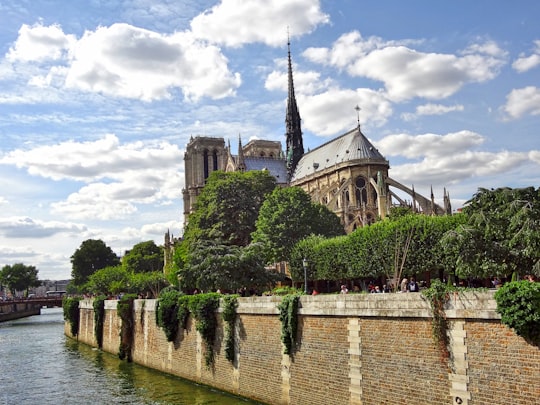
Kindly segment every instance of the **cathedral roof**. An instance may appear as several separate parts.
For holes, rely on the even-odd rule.
[[[316,172],[336,165],[348,162],[361,163],[358,161],[365,161],[365,163],[376,163],[388,165],[388,161],[384,157],[371,143],[360,130],[360,126],[304,154],[298,164],[291,182],[296,181]]]
[[[283,184],[287,182],[287,172],[286,163],[285,159],[279,159],[267,157],[245,156],[244,155],[245,171],[258,170],[268,170],[271,175],[276,178],[277,184]]]

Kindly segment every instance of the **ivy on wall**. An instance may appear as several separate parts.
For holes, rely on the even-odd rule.
[[[228,361],[233,362],[235,357],[235,346],[234,331],[237,312],[236,311],[238,304],[238,300],[237,302],[238,295],[227,295],[223,297],[222,302],[223,309],[222,314],[223,321],[225,322],[225,354]]]
[[[429,288],[422,290],[422,294],[428,299],[432,312],[432,331],[434,342],[439,347],[443,359],[446,360],[450,359],[449,346],[448,323],[444,307],[449,297],[450,292],[455,292],[457,288],[446,284],[438,280],[433,280]]]
[[[99,296],[94,299],[93,303],[94,315],[94,336],[95,336],[98,348],[101,349],[103,341],[103,330],[105,314],[105,305],[106,296]]]
[[[137,298],[137,294],[124,294],[117,304],[117,313],[121,320],[120,341],[118,356],[121,359],[127,358],[128,363],[132,361],[132,352],[134,328],[134,320],[133,301]]]
[[[178,331],[179,323],[178,313],[180,292],[176,290],[170,290],[161,293],[158,302],[156,310],[156,322],[158,326],[164,330],[168,342],[170,342],[175,340]]]
[[[196,329],[200,334],[205,344],[205,363],[208,368],[213,364],[214,358],[214,343],[217,327],[217,321],[215,313],[219,306],[220,293],[207,293],[205,294],[199,294],[190,296],[189,303],[189,309],[196,321],[195,325]]]
[[[291,294],[283,297],[282,300],[278,306],[279,312],[279,319],[282,325],[282,329],[281,338],[284,345],[284,354],[291,355],[293,352],[297,334],[297,325],[298,321],[297,316],[298,306],[300,295],[296,294]]]
[[[78,336],[79,324],[80,320],[79,301],[82,299],[79,297],[64,297],[62,301],[63,313],[64,320],[68,321],[70,324],[70,332],[72,336]]]

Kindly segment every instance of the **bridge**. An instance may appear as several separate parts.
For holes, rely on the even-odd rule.
[[[48,308],[55,307],[62,307],[62,296],[54,296],[52,297],[36,297],[3,301],[0,301],[0,322],[10,320],[21,318],[34,315],[39,315],[41,308],[48,307]]]

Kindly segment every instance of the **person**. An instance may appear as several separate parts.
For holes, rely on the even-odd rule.
[[[400,285],[400,291],[403,292],[407,292],[408,280],[407,278],[403,278]]]
[[[313,289],[312,294],[314,296],[319,294],[319,292],[315,289]]]
[[[411,277],[410,281],[408,285],[408,291],[411,292],[419,292],[419,286],[417,282],[416,282],[414,277]]]
[[[375,285],[374,289],[370,292],[375,293],[381,293],[381,291],[378,285]]]
[[[348,289],[347,289],[346,285],[341,285],[341,289],[340,294],[346,294],[348,293]]]

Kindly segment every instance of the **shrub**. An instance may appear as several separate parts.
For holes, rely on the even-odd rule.
[[[236,309],[238,305],[237,299],[238,295],[225,295],[222,300],[223,306],[222,317],[225,324],[225,353],[226,357],[230,362],[234,362],[235,349],[234,330],[236,318]]]
[[[133,305],[133,301],[137,298],[137,294],[126,294],[118,301],[117,308],[117,312],[122,321],[121,326],[119,351],[118,355],[120,359],[127,358],[128,363],[132,361],[133,330],[134,328]]]
[[[501,316],[501,322],[507,326],[515,330],[517,334],[533,344],[540,346],[540,283],[525,281],[515,281],[503,285],[495,294],[495,299],[497,303],[497,311]]]

